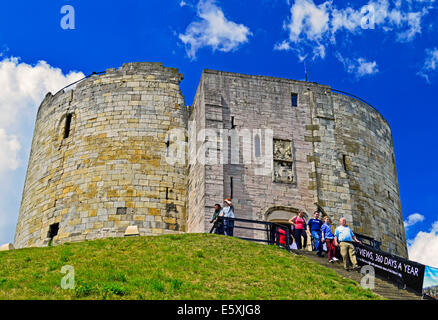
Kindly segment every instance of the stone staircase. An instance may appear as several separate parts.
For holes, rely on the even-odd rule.
[[[375,282],[375,289],[371,291],[377,294],[391,300],[421,300],[421,296],[410,290],[403,289],[399,289],[396,285],[380,276],[376,275]],[[329,263],[327,257],[318,257],[314,251],[300,250],[291,250],[295,254],[305,256],[323,266],[333,270],[342,276],[353,280],[360,284],[361,279],[364,275],[357,271],[346,271],[343,267],[342,260],[334,263]]]

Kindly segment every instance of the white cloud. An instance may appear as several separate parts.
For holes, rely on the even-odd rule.
[[[291,19],[289,24],[287,27],[289,31],[289,40],[292,42],[299,42],[302,34],[306,39],[316,41],[321,39],[325,32],[329,31],[329,16],[330,2],[325,2],[317,6],[314,4],[313,0],[296,0],[290,9],[291,15]]]
[[[423,13],[421,12],[410,12],[405,15],[405,16],[400,19],[402,19],[406,22],[409,28],[402,32],[401,32],[397,35],[397,39],[401,42],[409,42],[413,40],[417,34],[421,34],[421,20]]]
[[[371,0],[357,9],[350,6],[340,8],[332,1],[326,1],[318,5],[312,0],[295,0],[292,4],[290,10],[290,21],[283,24],[288,33],[288,39],[274,45],[274,49],[290,50],[294,49],[302,55],[302,49],[289,45],[293,43],[312,49],[315,57],[324,58],[325,54],[317,54],[323,52],[320,48],[315,52],[315,48],[325,47],[336,44],[336,35],[343,31],[349,34],[359,35],[365,32],[379,28],[385,32],[391,32],[390,36],[400,42],[410,42],[422,31],[421,25],[422,19],[428,12],[429,4],[420,2],[410,3],[400,1],[390,5],[389,0]],[[395,38],[393,32],[397,33]],[[343,40],[346,34],[343,33]]]
[[[8,136],[4,128],[0,128],[0,174],[7,170],[14,170],[18,168],[19,162],[19,157],[18,153],[21,148],[21,145],[15,135]]]
[[[345,58],[338,52],[336,52],[335,55],[338,60],[344,65],[345,70],[349,73],[353,74],[356,78],[360,78],[366,76],[375,74],[379,72],[378,67],[376,61],[368,61],[364,58],[361,57],[356,59]]]
[[[198,3],[197,10],[197,16],[202,20],[191,22],[187,28],[184,34],[179,34],[179,39],[185,44],[187,55],[192,59],[196,59],[196,52],[203,47],[211,47],[213,51],[218,50],[224,52],[228,52],[234,50],[240,45],[247,42],[250,35],[252,35],[248,27],[242,24],[238,24],[227,19],[224,14],[221,8],[215,5],[214,0],[202,0]]]
[[[286,51],[291,49],[290,43],[287,41],[285,40],[280,43],[275,44],[274,46],[274,50],[282,51]]]
[[[60,69],[52,67],[44,61],[40,61],[34,66],[24,63],[20,63],[19,58],[12,57],[6,58],[0,61],[0,128],[8,129],[15,128],[22,123],[21,119],[34,116],[39,105],[47,92],[51,91],[53,93],[70,83],[84,77],[83,73],[71,72],[65,76]]]
[[[413,240],[408,241],[408,249],[409,259],[430,266],[434,267],[438,267],[438,221],[435,221],[432,225],[430,232],[426,232],[420,231]]]
[[[182,1],[181,0],[179,4],[181,8],[182,7],[183,7],[187,5],[187,3],[183,0]]]
[[[371,75],[376,73],[379,71],[377,65],[376,61],[371,61],[373,62],[367,61],[363,58],[358,58],[357,61],[357,75],[360,77],[367,75]]]
[[[424,64],[422,68],[417,74],[425,78],[427,82],[431,82],[429,80],[429,74],[432,72],[437,70],[438,66],[438,48],[434,47],[436,48],[430,49],[426,49],[426,58]]]
[[[404,221],[404,227],[407,228],[419,222],[420,222],[424,221],[425,217],[422,215],[418,213],[414,213],[414,214],[409,215],[406,221]]]
[[[17,176],[25,177],[26,169],[26,162],[29,156],[30,143],[32,139],[34,121],[38,107],[48,92],[56,93],[60,89],[71,83],[84,77],[82,72],[71,72],[65,75],[60,69],[52,67],[46,62],[40,61],[34,65],[24,63],[15,57],[3,57],[0,61],[0,181],[2,181],[0,188],[0,243],[11,242],[15,227],[16,219],[19,209],[19,189]]]

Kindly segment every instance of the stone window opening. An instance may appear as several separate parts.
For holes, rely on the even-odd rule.
[[[297,107],[298,105],[298,94],[294,93],[291,93],[291,103],[292,107]]]
[[[166,155],[168,158],[169,154],[169,150],[170,144],[169,136],[167,136],[166,147]]]
[[[391,201],[392,203],[393,201],[393,199],[392,199],[390,191],[388,189],[387,194],[387,199]]]
[[[230,199],[233,199],[233,177],[230,177]]]
[[[345,153],[342,157],[343,163],[344,171],[348,171],[347,166],[346,160],[346,156]]]
[[[119,215],[126,215],[127,213],[127,207],[118,207],[116,210],[116,214]]]
[[[72,114],[70,113],[71,114],[67,114],[65,122],[64,135],[64,139],[68,138],[70,135],[71,128]]]
[[[47,236],[50,240],[49,244],[54,238],[54,237],[58,235],[59,229],[59,223],[55,223],[50,225],[49,230]]]
[[[348,173],[350,171],[352,171],[352,166],[351,157],[345,154],[343,154],[342,157],[342,162],[344,171]]]
[[[235,121],[234,123],[235,118],[233,115],[231,118],[231,129],[235,129],[236,128]]]

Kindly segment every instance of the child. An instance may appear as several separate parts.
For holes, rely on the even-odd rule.
[[[322,242],[326,241],[325,242],[327,247],[328,255],[328,259],[330,263],[334,263],[332,262],[337,261],[339,260],[335,257],[335,255],[334,236],[331,230],[331,227],[329,223],[331,221],[327,215],[324,219],[324,223],[321,229],[322,233]]]

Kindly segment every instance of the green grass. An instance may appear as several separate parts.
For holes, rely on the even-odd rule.
[[[0,253],[0,299],[170,299],[174,300],[185,299],[195,300],[262,299],[274,300],[285,299],[381,299],[370,291],[363,289],[353,281],[342,277],[332,270],[322,267],[305,257],[293,255],[279,248],[245,241],[229,237],[207,234],[186,234],[149,237],[121,238],[114,238],[66,244],[52,247],[24,249]],[[61,279],[66,275],[61,272],[61,268],[66,265],[74,266],[75,276],[75,289],[61,289]]]

